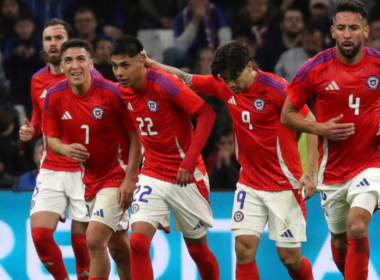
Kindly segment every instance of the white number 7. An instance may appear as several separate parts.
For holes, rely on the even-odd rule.
[[[361,99],[357,97],[355,101],[355,103],[353,103],[353,95],[352,93],[349,97],[349,107],[355,109],[355,115],[359,115],[360,100]]]
[[[86,131],[85,144],[89,144],[89,126],[87,125],[83,125],[82,124],[81,129],[85,129]]]

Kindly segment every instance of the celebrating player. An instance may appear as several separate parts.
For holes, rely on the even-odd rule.
[[[367,279],[369,258],[368,226],[379,198],[380,188],[380,155],[378,134],[380,117],[378,113],[380,102],[380,52],[362,46],[369,33],[366,18],[366,13],[363,3],[358,0],[337,0],[331,30],[332,36],[336,41],[336,47],[321,52],[302,66],[287,91],[289,95],[282,113],[282,122],[290,128],[319,135],[320,166],[318,178],[318,189],[321,194],[322,206],[332,239],[331,246],[334,261],[346,280],[356,280]],[[317,122],[305,120],[298,112],[310,98],[313,98]]]
[[[87,42],[77,39],[71,39],[63,44],[61,48],[62,68],[68,80],[64,80],[48,90],[45,105],[44,129],[48,135],[49,148],[54,152],[62,156],[81,162],[84,174],[83,181],[86,185],[85,198],[91,218],[87,233],[87,245],[89,249],[91,260],[89,280],[109,279],[110,265],[108,257],[107,246],[117,266],[120,279],[130,279],[128,227],[128,215],[124,209],[130,205],[135,187],[135,182],[141,158],[141,146],[138,135],[115,85],[101,78],[96,77],[89,72],[93,69],[93,63],[90,57],[90,47]],[[125,149],[127,145],[127,132],[129,140],[128,169],[126,163],[127,159]]]
[[[68,279],[68,274],[63,261],[61,251],[53,239],[53,235],[59,220],[64,221],[66,217],[66,208],[70,206],[69,217],[73,219],[71,233],[71,240],[76,262],[77,278],[83,280],[88,279],[90,260],[86,243],[86,231],[89,219],[84,198],[84,189],[79,162],[52,153],[46,144],[46,135],[43,135],[44,147],[40,171],[37,178],[37,182],[31,205],[31,226],[32,236],[39,258],[56,280]],[[28,141],[41,133],[45,99],[47,91],[50,87],[66,78],[60,67],[61,58],[59,52],[62,44],[70,38],[74,37],[73,31],[68,23],[59,19],[53,19],[48,21],[43,32],[44,57],[49,66],[43,68],[33,76],[31,84],[31,95],[33,106],[33,116],[31,122],[25,119],[25,125],[20,128],[19,136],[22,141]],[[94,70],[94,74],[101,75]]]
[[[306,213],[305,204],[298,190],[302,190],[304,183],[306,184],[306,200],[314,194],[316,190],[315,174],[317,157],[317,140],[315,136],[308,136],[308,164],[303,177],[295,132],[280,124],[280,114],[286,98],[284,91],[287,85],[285,80],[259,70],[254,71],[247,47],[239,42],[231,42],[218,48],[212,62],[212,76],[189,75],[175,68],[160,64],[150,59],[143,53],[147,66],[172,73],[183,79],[187,84],[198,92],[204,94],[211,94],[225,101],[233,120],[236,156],[242,168],[234,200],[232,230],[236,239],[236,252],[237,256],[236,279],[240,280],[251,279],[260,279],[255,259],[258,243],[268,220],[269,222],[269,238],[275,240],[279,256],[281,260],[287,268],[292,279],[313,279],[310,262],[301,254],[301,242],[306,241]],[[307,118],[313,121],[314,117],[306,105],[300,112]]]
[[[134,122],[139,129],[140,137],[144,150],[144,157],[143,166],[132,205],[131,222],[132,226],[131,245],[131,267],[133,279],[153,280],[153,272],[149,253],[150,243],[159,225],[168,226],[169,210],[172,208],[176,230],[183,232],[184,239],[190,254],[197,266],[202,279],[214,280],[219,279],[219,269],[217,261],[213,253],[208,248],[206,235],[208,227],[213,225],[212,211],[208,200],[209,190],[208,179],[205,166],[201,157],[200,152],[206,141],[215,119],[215,114],[209,106],[177,78],[160,71],[155,71],[144,68],[144,60],[139,56],[144,47],[137,39],[131,36],[126,36],[116,40],[111,50],[111,61],[114,73],[124,90],[123,97]],[[198,117],[198,123],[194,134],[189,115],[194,115]]]

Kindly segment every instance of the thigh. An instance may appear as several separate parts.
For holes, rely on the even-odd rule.
[[[129,221],[128,212],[120,207],[117,200],[118,188],[106,188],[99,191],[94,198],[91,199],[86,202],[91,217],[89,222],[95,221],[103,224],[111,228],[115,232],[119,230],[127,230]]]
[[[65,172],[63,181],[65,192],[69,200],[69,217],[75,221],[86,222],[90,221],[89,213],[86,207],[85,197],[84,199],[85,191],[85,186],[82,180],[82,173],[79,171],[75,172]]]
[[[156,230],[160,225],[164,228],[169,227],[170,223],[170,209],[169,204],[165,201],[164,197],[166,192],[166,189],[169,183],[147,176],[143,175],[139,175],[139,181],[136,189],[134,193],[133,198],[131,209],[131,224],[138,222],[146,222],[152,225]]]
[[[111,236],[108,242],[108,247],[110,250],[117,251],[124,251],[127,255],[129,252],[129,235],[127,230],[123,230],[115,232],[114,232]]]
[[[306,224],[305,213],[303,210],[305,207],[304,202],[298,194],[298,190],[285,190],[287,191],[270,192],[262,191],[262,196],[268,209],[269,215],[269,233],[268,238],[280,243],[289,243],[288,247],[293,247],[290,243],[306,242]]]
[[[205,182],[200,182],[189,184],[185,187],[181,187],[176,184],[171,184],[171,185],[166,194],[165,198],[171,207],[176,231],[181,231],[186,238],[194,239],[198,239],[206,235],[208,227],[213,227],[213,216],[210,204],[197,184],[204,183],[199,187],[204,186]]]
[[[68,199],[64,191],[63,184],[63,172],[49,170],[45,169],[41,169],[37,177],[36,184],[31,202],[30,213],[31,216],[38,212],[52,212],[58,214],[62,222],[66,219],[66,212],[68,204]]]
[[[343,233],[347,231],[347,219],[350,208],[350,205],[347,201],[347,192],[348,188],[346,184],[342,184],[330,185],[325,185],[321,184],[317,186],[321,196],[321,206],[324,212],[325,218],[330,231],[335,234],[339,234]]]
[[[235,237],[242,235],[255,235],[260,239],[266,224],[268,220],[268,210],[266,206],[255,190],[242,184],[238,183],[237,188],[234,199],[232,217],[232,225],[231,229]]]

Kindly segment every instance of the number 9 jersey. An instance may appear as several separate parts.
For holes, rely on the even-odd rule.
[[[290,101],[295,107],[300,108],[312,97],[317,121],[322,123],[343,114],[343,120],[339,123],[355,123],[355,134],[343,141],[333,141],[319,137],[319,162],[320,166],[318,179],[320,183],[329,185],[347,181],[362,171],[372,167],[380,168],[380,142],[376,134],[379,129],[380,113],[380,52],[364,47],[363,59],[357,65],[348,65],[341,62],[337,57],[336,48],[332,48],[320,53],[308,61],[301,67],[293,81],[286,90]]]

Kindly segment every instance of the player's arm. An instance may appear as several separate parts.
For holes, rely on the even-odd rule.
[[[48,145],[50,150],[59,155],[68,157],[68,158],[79,161],[80,162],[85,162],[90,156],[90,155],[87,151],[87,150],[83,145],[75,143],[73,144],[65,144],[60,138],[54,137],[50,137],[48,134]]]
[[[304,173],[300,180],[299,188],[299,192],[303,192],[304,185],[305,187],[304,201],[310,198],[317,192],[316,186],[317,188],[317,180],[316,175],[318,164],[318,155],[319,157],[318,148],[318,139],[316,135],[310,134],[306,134],[307,152],[307,162]],[[310,121],[315,121],[315,117],[310,111],[305,118]]]
[[[177,68],[169,66],[159,63],[156,61],[148,57],[145,51],[141,51],[141,57],[144,58],[145,62],[145,67],[155,69],[162,70],[168,73],[176,75],[178,78],[182,79],[187,86],[194,90],[193,84],[192,81],[193,75],[185,72]]]

